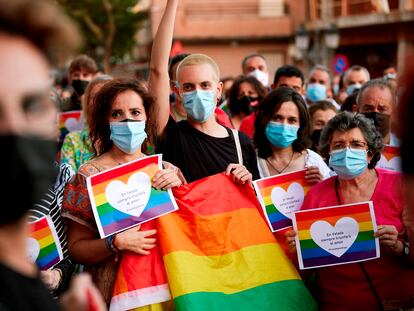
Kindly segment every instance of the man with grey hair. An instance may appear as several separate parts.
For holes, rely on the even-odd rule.
[[[344,84],[344,89],[348,95],[350,95],[356,90],[361,88],[363,84],[364,84],[370,80],[370,76],[369,72],[365,67],[358,65],[354,65],[349,68],[345,72],[343,80]]]
[[[248,55],[243,59],[242,64],[242,69],[243,75],[249,75],[253,76],[259,80],[265,88],[269,86],[269,75],[268,68],[265,57],[263,55],[255,53],[256,54],[252,54]]]
[[[382,79],[374,79],[363,85],[359,92],[357,99],[357,111],[363,114],[368,118],[374,121],[375,124],[384,139],[384,143],[394,146],[400,145],[397,138],[391,132],[391,120],[396,104],[396,95],[391,85]]]

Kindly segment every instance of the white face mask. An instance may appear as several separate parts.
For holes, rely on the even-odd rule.
[[[253,76],[257,79],[257,80],[261,82],[263,86],[267,87],[269,83],[269,74],[266,72],[261,71],[258,69],[257,69],[247,74]]]

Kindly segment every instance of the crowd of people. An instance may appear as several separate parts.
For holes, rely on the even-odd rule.
[[[101,73],[93,59],[83,54],[72,58],[68,70],[67,89],[50,82],[50,68],[78,47],[80,39],[75,25],[53,5],[45,1],[16,0],[12,2],[0,0],[0,138],[5,174],[2,190],[3,207],[0,221],[0,310],[56,310],[60,307],[66,310],[105,310],[110,304],[118,273],[119,257],[128,252],[134,256],[148,256],[158,243],[156,229],[144,230],[137,226],[101,239],[94,216],[86,182],[88,177],[153,154],[162,154],[163,164],[152,180],[154,189],[173,189],[222,172],[238,185],[251,185],[254,180],[306,169],[306,181],[312,185],[300,210],[372,201],[378,228],[374,236],[380,240],[381,258],[368,261],[302,271],[301,275],[321,310],[414,310],[414,247],[414,194],[412,133],[414,66],[408,62],[407,73],[398,79],[395,67],[385,68],[383,76],[372,79],[368,69],[355,64],[335,78],[326,66],[316,65],[306,75],[298,66],[286,64],[278,68],[271,83],[266,58],[256,52],[241,59],[241,73],[235,78],[221,78],[218,64],[206,54],[181,54],[170,58],[178,0],[169,0],[153,42],[148,81],[117,77]],[[39,272],[26,256],[27,224],[49,214],[54,224],[63,252],[63,260],[49,270]],[[59,136],[56,121],[58,112],[82,111],[83,129]],[[383,168],[381,160],[386,145],[401,149],[402,166],[394,171]],[[286,252],[282,254],[297,266],[295,230],[287,230],[283,238],[276,237]],[[80,269],[90,274],[77,275]],[[42,18],[36,18],[41,10]]]

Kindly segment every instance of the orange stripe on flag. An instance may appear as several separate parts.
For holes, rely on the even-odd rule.
[[[186,217],[182,217],[177,213],[173,213],[166,215],[159,219],[162,224],[159,229],[159,235],[169,236],[174,231],[174,243],[165,243],[162,250],[164,255],[176,251],[188,251],[196,255],[213,256],[224,255],[241,249],[249,246],[261,244],[274,243],[275,239],[270,233],[266,225],[259,226],[256,224],[264,222],[257,210],[254,208],[242,208],[233,212],[229,212],[211,216],[186,215]],[[179,228],[192,228],[192,230],[176,230],[177,226]],[[214,228],[214,230],[209,230],[209,228]]]
[[[35,231],[31,233],[31,236],[37,240],[40,240],[52,234],[49,227],[45,227],[45,228]]]
[[[118,180],[124,182],[125,184],[127,183],[130,176],[135,173],[135,171],[128,174],[123,175],[107,181],[101,183],[93,186],[93,191],[95,195],[95,196],[104,193],[106,188],[109,183],[115,180]],[[156,164],[154,164],[144,169],[139,170],[147,174],[152,178],[152,177],[158,170],[158,168]]]
[[[371,220],[371,216],[369,212],[363,212],[365,213],[360,213],[350,214],[349,217],[351,217],[355,219],[358,223],[366,222]],[[336,222],[340,219],[344,217],[343,215],[338,215],[340,216],[335,216],[323,218],[323,220],[328,222],[329,223],[333,226],[335,226]],[[299,223],[301,228],[310,228],[310,226],[316,221],[320,219],[314,219],[312,220],[306,220],[298,222]]]

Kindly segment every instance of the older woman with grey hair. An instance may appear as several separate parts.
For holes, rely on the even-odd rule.
[[[408,265],[409,246],[407,242],[407,237],[403,235],[404,227],[401,217],[403,209],[401,194],[401,177],[399,173],[374,168],[379,159],[383,144],[381,134],[377,131],[373,122],[362,115],[348,112],[343,112],[329,121],[321,136],[321,151],[337,175],[330,178],[312,187],[308,193],[302,206],[302,210],[369,201],[373,201],[376,221],[378,226],[374,236],[379,238],[381,250],[381,258],[360,263],[353,263],[316,269],[318,290],[318,299],[321,310],[386,310],[385,304],[392,304],[395,309],[412,307],[414,288],[411,283],[414,278],[414,267]],[[296,233],[290,230],[286,235],[289,248],[292,252],[296,250],[294,237]]]

